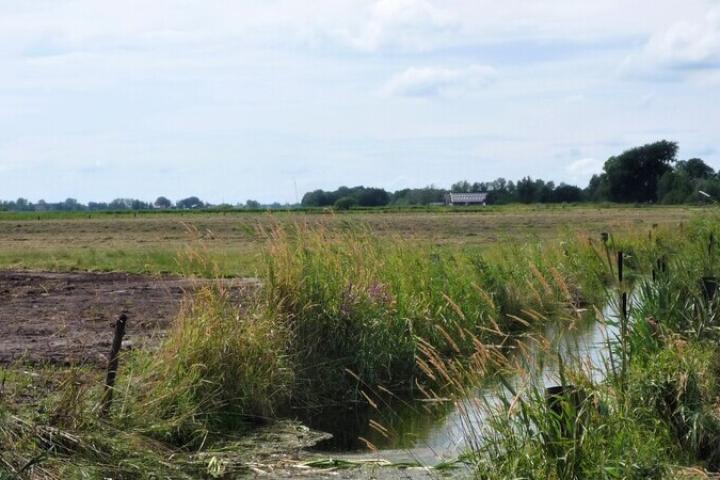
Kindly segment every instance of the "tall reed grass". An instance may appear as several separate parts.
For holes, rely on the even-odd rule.
[[[204,443],[210,433],[227,431],[241,432],[256,423],[275,416],[288,401],[295,377],[287,353],[287,337],[285,328],[256,308],[250,297],[248,305],[237,304],[230,291],[219,284],[200,288],[185,304],[169,336],[157,352],[150,354],[144,352],[134,355],[126,376],[128,384],[118,389],[129,388],[124,397],[128,407],[124,412],[127,419],[154,419],[146,424],[147,432],[175,445],[196,446]]]
[[[263,419],[293,414],[295,408],[371,403],[368,391],[422,395],[436,404],[450,398],[472,415],[479,410],[467,408],[479,379],[494,375],[506,394],[484,406],[488,415],[467,421],[469,456],[481,478],[659,478],[671,471],[673,462],[714,468],[719,461],[714,446],[720,443],[717,415],[717,300],[705,299],[698,278],[715,274],[715,246],[708,235],[720,236],[720,221],[701,220],[682,231],[640,232],[602,242],[599,237],[569,233],[563,242],[552,243],[504,241],[491,248],[475,249],[422,244],[406,238],[380,238],[361,224],[333,230],[302,224],[275,226],[263,232],[267,240],[259,290],[239,299],[219,284],[201,288],[189,298],[168,336],[156,351],[136,351],[123,358],[113,415],[107,422],[79,423],[97,396],[97,387],[87,391],[71,380],[39,422],[55,421],[68,431],[80,431],[90,439],[92,430],[133,432],[132,441],[161,448],[201,449],[245,430]],[[635,294],[627,337],[621,344],[628,363],[619,375],[616,344],[602,382],[586,371],[567,365],[563,382],[583,390],[580,401],[571,396],[561,400],[561,414],[549,407],[542,385],[530,384],[521,388],[506,379],[518,335],[538,332],[552,320],[576,321],[590,305],[599,304],[634,283]],[[12,437],[35,441],[4,409],[0,401],[0,442]],[[102,458],[83,453],[82,461],[113,462],[130,451],[98,440],[94,445]],[[188,252],[187,271],[202,274],[223,269],[204,259],[201,252]],[[619,249],[626,254],[629,281],[618,286],[612,258]],[[12,468],[22,468],[22,460],[13,459]],[[537,339],[538,348],[548,348],[544,339]]]
[[[598,320],[614,326],[626,337],[609,338],[604,363],[589,369],[586,358],[559,358],[559,376],[555,379],[562,394],[550,393],[538,372],[532,374],[527,367],[537,361],[520,355],[505,359],[506,366],[518,361],[514,369],[504,369],[494,373],[500,386],[498,393],[489,400],[475,397],[473,389],[460,388],[453,400],[466,418],[466,442],[470,449],[468,458],[474,466],[477,477],[485,479],[518,478],[580,479],[709,478],[720,469],[720,393],[718,383],[720,371],[719,323],[720,295],[710,296],[701,279],[718,275],[716,238],[720,230],[719,220],[704,218],[692,223],[682,231],[654,231],[646,236],[640,234],[611,240],[608,245],[608,260],[618,251],[624,251],[630,280],[607,283],[609,298],[632,290],[626,329],[619,328],[624,321],[621,314],[613,319],[602,316]],[[451,374],[455,366],[441,359],[433,363],[432,375]],[[538,341],[547,357],[560,356],[556,346]],[[607,261],[607,270],[612,271],[612,261]],[[533,349],[532,356],[544,354]]]
[[[549,246],[506,244],[488,251],[460,250],[417,244],[401,238],[381,239],[362,226],[350,226],[340,232],[297,224],[292,226],[277,226],[266,233],[269,238],[264,276],[263,296],[267,313],[288,329],[290,353],[296,373],[295,399],[311,405],[360,399],[360,389],[379,386],[396,392],[411,389],[419,380],[416,360],[424,345],[430,345],[442,356],[467,358],[475,352],[478,341],[489,344],[502,342],[509,333],[523,329],[570,305],[576,306],[596,297],[593,288],[601,279],[585,274],[585,270],[601,270],[603,261],[590,242]]]

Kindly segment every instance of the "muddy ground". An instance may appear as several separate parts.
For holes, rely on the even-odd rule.
[[[19,362],[37,365],[50,363],[57,365],[87,364],[101,366],[106,364],[116,319],[123,311],[128,317],[125,348],[150,348],[163,338],[179,311],[184,298],[207,281],[173,277],[155,277],[122,273],[51,273],[0,271],[0,365]],[[313,452],[306,449],[329,436],[324,433],[311,430],[297,422],[281,420],[255,431],[232,448],[200,455],[193,459],[209,463],[210,457],[216,457],[218,467],[232,478],[297,478],[351,480],[380,479],[386,480],[405,479],[417,480],[462,475],[462,470],[439,472],[413,466],[397,469],[390,464],[414,460],[407,452],[354,453],[345,455]],[[257,279],[225,280],[225,285],[239,302],[258,286]],[[392,462],[384,458],[383,453],[390,454]]]
[[[184,297],[198,287],[204,281],[174,277],[154,277],[122,273],[47,273],[0,271],[0,362],[5,364],[18,361],[34,364],[50,363],[62,365],[89,364],[104,365],[112,340],[115,320],[124,311],[128,317],[124,348],[149,347],[157,343],[177,315]],[[257,285],[255,280],[231,280],[226,283],[239,298],[246,290]]]

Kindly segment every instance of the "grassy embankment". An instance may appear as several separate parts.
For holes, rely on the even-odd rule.
[[[514,331],[527,328],[529,322],[541,322],[566,304],[578,304],[602,290],[599,275],[586,275],[583,271],[602,269],[602,258],[595,247],[580,237],[564,243],[506,243],[479,251],[449,249],[394,237],[374,235],[368,228],[348,225],[342,228],[302,224],[275,224],[263,233],[267,239],[262,260],[263,288],[242,307],[233,304],[221,287],[210,287],[188,301],[172,332],[158,352],[135,352],[123,358],[112,417],[98,421],[96,407],[100,392],[100,375],[86,370],[53,371],[51,376],[60,379],[45,386],[53,394],[30,409],[26,398],[38,385],[14,369],[9,376],[20,375],[3,399],[2,443],[14,447],[3,450],[2,459],[8,471],[45,469],[60,476],[79,475],[82,470],[118,477],[137,475],[138,464],[148,472],[166,472],[170,452],[214,448],[264,419],[286,415],[290,407],[304,407],[362,401],[371,390],[404,394],[417,387],[443,389],[443,382],[427,379],[416,361],[419,352],[431,344],[449,358],[474,356],[479,346],[500,344]],[[191,255],[191,263],[212,272],[215,260],[199,255]],[[171,466],[193,464],[177,454]],[[65,434],[77,440],[66,446]],[[49,440],[40,432],[55,432]]]
[[[118,400],[109,419],[99,421],[94,411],[100,392],[97,373],[73,370],[53,374],[62,378],[52,385],[52,396],[30,409],[25,398],[37,387],[33,380],[11,380],[12,391],[1,400],[0,443],[7,445],[0,457],[7,472],[39,472],[64,477],[99,474],[121,478],[196,471],[208,467],[188,452],[218,448],[263,419],[284,415],[289,407],[360,401],[372,390],[399,394],[415,389],[435,398],[461,391],[478,372],[497,367],[503,348],[514,332],[544,323],[548,317],[579,307],[589,301],[601,301],[611,278],[603,245],[584,236],[569,235],[563,242],[506,242],[491,248],[454,250],[387,236],[378,236],[360,227],[336,228],[288,224],[271,226],[264,235],[268,238],[261,269],[264,286],[243,308],[233,305],[220,287],[209,288],[188,302],[168,340],[156,353],[136,352],[125,358],[116,394]],[[633,253],[637,272],[652,259],[657,249],[647,240],[648,228],[623,238],[616,236],[613,246]],[[667,233],[669,247],[684,251],[685,235],[695,235],[694,231]],[[491,461],[502,465],[510,444],[493,454]],[[475,458],[481,471],[488,457],[479,450]],[[212,270],[213,258],[199,263]]]
[[[703,277],[716,283],[720,266],[720,249],[716,240],[720,232],[720,222],[714,217],[693,224],[686,232],[664,232],[648,238],[638,237],[621,247],[628,255],[626,262],[635,276],[635,281],[616,282],[611,291],[615,298],[634,289],[635,297],[624,316],[618,299],[615,317],[598,319],[614,325],[618,337],[610,339],[605,363],[594,368],[565,360],[560,362],[560,383],[567,392],[550,402],[543,387],[532,381],[516,382],[509,379],[527,378],[528,358],[516,358],[516,366],[495,374],[502,386],[499,404],[475,398],[473,408],[466,408],[469,444],[473,446],[467,458],[475,467],[479,479],[524,478],[575,479],[716,478],[710,473],[720,471],[720,348],[717,343],[720,338],[720,295],[711,296],[702,282]],[[463,371],[456,362],[438,362],[434,371],[449,372]],[[468,421],[479,415],[487,415],[482,427]],[[456,383],[459,392],[469,393],[465,383]]]

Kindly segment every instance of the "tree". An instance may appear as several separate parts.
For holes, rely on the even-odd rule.
[[[126,210],[130,208],[130,206],[131,200],[127,199],[120,198],[116,199],[115,199],[109,203],[108,208],[111,210]]]
[[[500,177],[485,185],[488,191],[487,204],[505,204],[518,201],[517,194],[517,186],[512,182]]]
[[[160,196],[155,200],[154,205],[155,208],[163,209],[167,209],[172,207],[172,201],[168,199],[169,198],[162,196]]]
[[[677,143],[664,140],[628,150],[617,156],[610,157],[604,164],[604,170],[608,188],[608,196],[610,200],[618,202],[654,202],[658,200],[658,181],[667,172],[671,170],[671,164],[675,161],[678,148]]]
[[[390,203],[391,197],[389,193],[383,189],[379,188],[367,188],[363,186],[358,186],[350,188],[343,186],[334,191],[328,192],[321,190],[306,193],[303,197],[301,205],[311,207],[323,207],[332,206],[340,199],[346,197],[350,197],[354,198],[359,206],[371,207],[376,206],[383,206]]]
[[[677,204],[685,202],[688,197],[692,194],[693,190],[692,179],[687,175],[676,170],[665,172],[658,182],[658,199],[661,203],[668,204]]]
[[[465,180],[454,183],[451,187],[451,192],[458,193],[468,193],[472,190],[472,186],[468,181]]]
[[[301,201],[301,205],[309,207],[320,207],[330,205],[330,204],[327,200],[327,194],[322,190],[319,189],[312,192],[309,192],[304,195]]]
[[[526,177],[517,182],[516,190],[517,189],[518,200],[523,203],[532,203],[537,200],[538,192],[538,186],[530,177]]]
[[[150,207],[152,206],[148,203],[137,199],[131,199],[130,202],[130,208],[133,210],[144,210],[152,208]]]
[[[536,196],[535,201],[542,203],[549,203],[554,202],[553,194],[555,189],[555,185],[554,182],[550,181],[546,183],[541,178],[535,181],[536,192]]]
[[[72,198],[67,198],[62,204],[61,206],[62,210],[69,211],[78,211],[83,209],[83,207],[76,199]]]
[[[92,202],[92,201],[88,203],[88,209],[92,211],[96,211],[107,210],[109,209],[109,205],[107,203],[103,202]]]
[[[177,208],[184,209],[193,209],[200,208],[204,207],[204,203],[196,196],[190,196],[192,197],[185,198],[177,201],[176,204]]]
[[[358,205],[366,207],[382,206],[387,205],[390,201],[390,195],[384,189],[376,188],[366,188],[360,187],[360,191],[357,195],[357,201]]]
[[[677,162],[676,166],[676,170],[683,172],[691,179],[703,179],[711,177],[715,175],[713,168],[706,164],[702,159],[696,158]]]
[[[394,192],[392,195],[391,203],[397,205],[427,205],[433,203],[442,203],[447,192],[446,190],[436,188],[432,185],[426,187],[414,189],[408,188]]]
[[[250,209],[260,209],[261,207],[260,203],[258,201],[254,200],[247,200],[245,203],[245,208]]]
[[[658,198],[662,203],[675,204],[702,200],[698,195],[699,190],[713,189],[714,185],[717,181],[714,170],[700,159],[694,158],[689,160],[676,162],[674,169],[665,173],[660,179],[658,183]]]
[[[607,175],[603,173],[601,174],[594,174],[591,178],[588,185],[585,190],[585,197],[591,201],[607,201],[609,197]]]
[[[339,210],[348,210],[353,207],[357,205],[357,201],[355,198],[348,196],[339,199],[334,203],[334,207]]]
[[[23,211],[28,211],[33,209],[32,203],[28,200],[24,198],[20,197],[21,198],[18,198],[13,207],[9,208],[12,210]]]
[[[582,191],[579,187],[570,185],[562,184],[562,183],[556,188],[555,188],[552,194],[553,201],[559,203],[569,203],[580,202],[583,198]]]

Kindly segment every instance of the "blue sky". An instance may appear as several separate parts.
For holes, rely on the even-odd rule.
[[[630,147],[664,138],[679,141],[681,158],[700,157],[718,169],[720,161],[720,1],[678,0],[505,0],[330,0],[198,1],[0,0],[0,198],[106,200],[127,196],[151,200],[162,194],[174,199],[195,194],[210,202],[248,200],[293,202],[307,190],[362,184],[393,189],[429,185],[447,186],[457,180],[517,179],[525,175],[584,185],[606,158]]]

